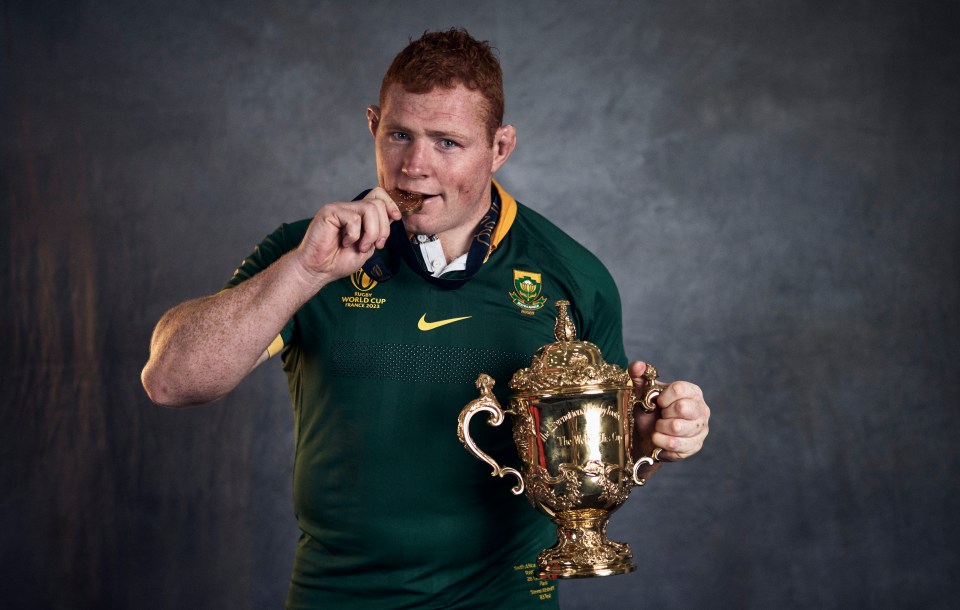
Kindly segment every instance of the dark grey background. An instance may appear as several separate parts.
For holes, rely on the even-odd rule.
[[[587,2],[304,2],[110,0],[3,2],[2,185],[0,320],[0,606],[7,608],[277,608],[285,593],[296,535],[290,500],[292,445],[290,408],[278,362],[270,362],[215,406],[180,412],[152,407],[138,383],[152,325],[175,302],[217,290],[254,243],[281,222],[309,215],[324,202],[351,196],[375,180],[372,149],[363,114],[391,57],[422,30],[462,25],[499,48],[505,73],[508,118],[519,130],[519,149],[498,176],[511,192],[564,227],[604,259],[622,289],[628,354],[655,362],[667,377],[698,381],[713,408],[712,433],[700,457],[668,467],[614,516],[610,533],[635,548],[643,573],[560,584],[564,608],[947,608],[958,594],[958,256],[960,13],[956,2],[769,2],[730,0]]]

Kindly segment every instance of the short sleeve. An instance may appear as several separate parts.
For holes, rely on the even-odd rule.
[[[286,253],[298,246],[304,235],[308,221],[302,221],[295,223],[282,225],[256,245],[251,254],[244,259],[224,288],[230,289],[244,282],[267,268],[281,258]],[[278,336],[267,349],[271,358],[279,353],[292,340],[295,330],[294,320],[292,317],[285,325]]]

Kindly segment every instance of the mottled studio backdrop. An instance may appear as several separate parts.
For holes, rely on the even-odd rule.
[[[278,361],[260,368],[227,399],[206,408],[176,412],[151,406],[138,382],[153,324],[174,303],[219,289],[251,246],[281,222],[310,215],[324,202],[351,196],[374,182],[373,148],[363,115],[393,54],[425,30],[461,25],[498,47],[505,72],[508,120],[519,128],[519,149],[498,176],[510,191],[583,241],[607,263],[623,292],[628,353],[655,362],[666,376],[700,382],[713,408],[712,433],[703,454],[683,465],[669,465],[613,518],[611,534],[632,543],[644,573],[560,585],[564,608],[948,608],[960,593],[958,357],[958,207],[960,203],[960,10],[957,2],[598,1],[350,2],[187,0],[2,2],[2,204],[0,218],[0,608],[277,609],[284,597],[297,533],[291,506],[292,416]]]

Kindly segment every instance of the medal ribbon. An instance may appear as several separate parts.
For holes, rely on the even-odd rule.
[[[426,269],[421,260],[416,254],[401,219],[393,222],[386,246],[387,263],[382,255],[384,251],[377,250],[362,267],[367,275],[378,282],[389,281],[399,270],[401,259],[407,262],[408,266],[430,283],[445,289],[459,288],[479,270],[491,250],[493,232],[500,218],[501,202],[498,190],[495,186],[492,190],[491,205],[475,230],[468,252],[465,271],[450,272],[450,277],[435,277]],[[359,200],[370,191],[366,191],[354,199]]]

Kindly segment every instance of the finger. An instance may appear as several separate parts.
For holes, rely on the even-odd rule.
[[[384,248],[389,237],[390,233],[390,227],[392,222],[387,205],[377,205],[376,207],[378,216],[379,228],[378,227],[379,236],[376,242],[376,247],[380,249]]]
[[[357,243],[357,247],[360,252],[367,252],[373,249],[388,233],[384,234],[385,222],[384,224],[385,214],[382,203],[371,201],[365,201],[357,207],[360,220],[360,235]]]
[[[662,407],[681,399],[688,398],[701,401],[703,400],[702,390],[696,385],[692,383],[684,381],[675,381],[666,386],[660,394],[658,398],[658,402]]]
[[[401,215],[396,203],[390,198],[388,193],[380,187],[376,187],[368,193],[364,200],[372,203],[376,208],[379,225],[378,230],[378,236],[375,242],[376,248],[381,249],[385,246],[390,234],[390,225],[395,221],[400,219]]]
[[[689,437],[677,437],[655,432],[651,438],[652,443],[657,447],[662,448],[659,457],[662,461],[678,461],[689,457],[699,452],[703,445],[704,436]]]
[[[680,398],[670,402],[659,400],[659,414],[661,418],[668,419],[672,418],[690,420],[697,420],[705,422],[709,420],[710,412],[709,408],[702,400],[695,398]]]
[[[382,203],[387,216],[391,222],[402,218],[401,210],[397,203],[392,199],[387,191],[378,185],[368,193],[366,198],[378,201]]]
[[[359,241],[362,233],[362,216],[357,209],[352,209],[337,210],[334,217],[335,222],[339,224],[340,230],[340,244],[342,248],[351,248]]]
[[[702,434],[707,427],[707,422],[700,418],[688,419],[677,417],[664,418],[662,417],[655,422],[654,431],[665,435],[686,438],[691,438]]]
[[[702,447],[710,429],[705,425],[701,426],[694,421],[688,420],[674,420],[682,423],[668,423],[664,420],[659,420],[656,425],[650,439],[654,446],[660,447],[675,459],[681,459],[697,453]]]

